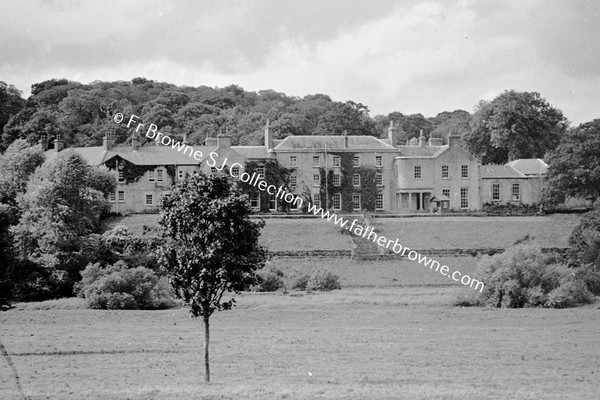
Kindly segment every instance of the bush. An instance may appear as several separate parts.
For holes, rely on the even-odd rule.
[[[169,289],[168,283],[164,277],[159,278],[153,271],[143,267],[128,268],[126,262],[120,261],[103,269],[99,263],[89,264],[81,274],[83,279],[78,285],[78,294],[86,299],[87,307],[98,309],[163,309],[173,307],[176,303]]]
[[[257,271],[256,276],[255,282],[251,289],[258,292],[273,292],[286,287],[283,280],[284,274],[282,271],[274,267],[266,266],[261,269]]]
[[[304,274],[295,278],[292,284],[292,289],[295,290],[306,290],[310,279],[310,275],[306,274]]]
[[[537,307],[553,307],[557,308],[570,307],[589,303],[593,296],[588,289],[588,285],[597,285],[600,281],[599,277],[588,272],[584,273],[563,264],[552,264],[552,256],[544,254],[539,247],[521,244],[508,249],[503,253],[492,256],[485,256],[478,265],[475,278],[485,283],[485,289],[480,293],[473,294],[469,305],[475,305],[508,308]],[[457,304],[464,305],[468,301],[461,299]]]
[[[331,290],[341,289],[338,276],[333,274],[325,269],[320,269],[313,272],[308,280],[306,287],[306,291],[307,290],[330,291]]]

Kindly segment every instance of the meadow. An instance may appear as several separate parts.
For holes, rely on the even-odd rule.
[[[25,305],[0,314],[0,336],[19,373],[23,390],[28,399],[132,399],[361,399],[365,398],[406,399],[553,399],[560,400],[597,398],[600,388],[599,304],[568,310],[534,309],[479,309],[454,307],[450,304],[462,288],[358,288],[310,295],[246,294],[238,297],[238,308],[213,315],[211,343],[212,383],[202,383],[202,338],[200,321],[191,318],[185,308],[162,311],[102,311],[82,309],[81,298]],[[20,399],[7,364],[2,360],[0,364],[0,399]]]
[[[412,249],[490,248],[505,248],[526,235],[534,236],[534,242],[543,247],[563,247],[568,245],[568,237],[572,230],[578,223],[581,215],[573,214],[555,214],[546,216],[514,217],[464,217],[458,216],[436,217],[388,218],[376,218],[372,219],[377,231],[388,238],[397,238]],[[340,234],[340,227],[331,222],[321,219],[287,219],[273,218],[265,220],[266,224],[261,235],[261,243],[273,251],[320,250],[329,250],[352,249],[352,244],[349,236]],[[133,214],[110,222],[109,226],[126,225],[134,232],[141,234],[144,226],[157,227],[158,214]],[[351,220],[357,216],[346,216]]]

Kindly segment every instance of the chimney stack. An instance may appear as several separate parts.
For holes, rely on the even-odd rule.
[[[265,146],[268,152],[273,150],[273,137],[272,133],[270,129],[270,121],[271,120],[267,119],[264,133],[265,139]]]
[[[348,147],[348,137],[347,132],[348,131],[344,130],[344,149],[347,149]]]
[[[426,141],[427,141],[423,133],[423,131],[421,128],[420,132],[419,143],[420,147],[425,147],[426,145]]]
[[[461,138],[462,137],[453,133],[448,136],[448,143],[449,147],[458,147],[460,144]]]
[[[57,153],[65,148],[65,144],[61,137],[61,134],[59,133],[58,132],[54,141],[54,148]]]
[[[187,137],[187,133],[184,133],[183,135],[183,139],[182,144],[187,145],[189,144]]]
[[[107,132],[103,138],[103,149],[106,150],[110,150],[113,146],[115,141],[116,140],[112,138],[112,134],[109,130],[109,132]]]
[[[219,134],[217,137],[217,148],[221,150],[223,149],[227,149],[231,147],[231,136],[229,135],[225,135]]]
[[[390,142],[391,145],[394,146],[396,145],[396,134],[393,120],[391,120],[388,129],[388,138]]]
[[[40,137],[39,143],[41,146],[43,151],[47,151],[49,147],[49,142],[47,136],[44,134],[43,133]]]
[[[134,135],[133,133],[131,141],[132,149],[133,151],[137,151],[138,147],[137,139],[134,132]]]

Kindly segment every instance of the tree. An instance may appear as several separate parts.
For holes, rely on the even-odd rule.
[[[17,88],[2,81],[0,81],[0,132],[11,116],[11,115],[15,115],[25,106],[25,100],[21,97],[22,93]]]
[[[30,175],[33,174],[36,168],[43,164],[45,158],[40,146],[31,146],[25,140],[17,139],[8,147],[4,153],[0,155],[0,203],[16,205],[16,201],[17,195],[25,192]]]
[[[209,320],[214,311],[231,309],[235,301],[234,297],[223,301],[223,294],[232,292],[238,294],[244,285],[265,262],[265,251],[258,243],[259,233],[265,222],[252,222],[249,218],[251,211],[247,196],[241,194],[238,189],[231,186],[227,176],[206,176],[199,174],[193,176],[176,186],[171,194],[164,197],[159,222],[169,240],[159,248],[159,263],[169,272],[171,284],[177,296],[188,304],[193,318],[202,316],[204,325],[204,343],[205,381],[210,382],[209,353]]]
[[[52,295],[72,295],[72,285],[79,279],[79,271],[83,269],[88,261],[83,253],[87,235],[100,232],[100,218],[111,209],[107,199],[108,194],[116,189],[114,175],[92,168],[75,150],[67,149],[57,154],[55,159],[49,161],[36,170],[30,179],[25,193],[18,200],[22,213],[18,224],[10,229],[15,241],[15,246],[21,258],[35,263],[51,272],[51,279],[56,290]]]
[[[522,158],[544,158],[547,152],[554,149],[558,144],[567,127],[567,121],[560,110],[552,106],[536,92],[518,92],[511,90],[502,93],[490,102],[480,101],[470,123],[471,130],[463,135],[463,141],[473,155],[481,159],[483,164],[492,163],[501,164],[511,160]]]
[[[547,196],[555,203],[559,203],[565,200],[565,195],[582,197],[594,201],[600,198],[600,145],[600,119],[596,119],[580,125],[576,128],[570,129],[562,139],[559,145],[548,157],[549,168],[547,172],[547,181],[548,185]]]

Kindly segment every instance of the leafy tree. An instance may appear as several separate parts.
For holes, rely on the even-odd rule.
[[[4,203],[16,205],[16,201],[17,195],[25,192],[30,175],[33,174],[36,168],[43,164],[45,158],[40,146],[31,146],[25,140],[19,139],[11,144],[4,153],[0,155],[0,203]]]
[[[25,105],[25,101],[22,97],[22,93],[17,88],[2,81],[0,81],[0,132],[4,126],[5,126],[12,115],[16,115]]]
[[[79,272],[87,263],[82,254],[87,235],[100,231],[100,218],[111,209],[106,197],[115,189],[114,176],[105,172],[96,171],[74,150],[68,149],[58,153],[55,159],[47,162],[35,171],[28,184],[27,190],[19,199],[22,213],[18,224],[11,228],[20,257],[31,261],[49,270],[52,274],[52,278],[57,284],[57,295],[70,295],[74,281],[79,280]]]
[[[463,141],[473,155],[481,159],[484,164],[491,163],[501,164],[511,160],[522,158],[544,158],[547,152],[554,149],[558,144],[567,127],[567,121],[560,110],[552,106],[536,92],[519,92],[512,90],[502,93],[490,102],[481,100],[471,121],[471,130],[463,135]]]
[[[265,222],[254,223],[249,219],[251,211],[247,197],[231,186],[226,176],[215,176],[207,177],[201,174],[193,176],[176,186],[171,194],[164,198],[159,222],[169,240],[159,250],[159,261],[168,271],[171,283],[178,297],[184,300],[189,306],[193,317],[202,316],[204,324],[204,334],[205,381],[210,381],[209,356],[209,318],[215,310],[229,310],[234,304],[234,299],[223,300],[223,295],[228,292],[238,293],[256,270],[265,264],[265,251],[258,243],[259,233]]]
[[[580,125],[574,129],[570,129],[562,139],[558,147],[548,155],[549,168],[547,172],[547,181],[548,185],[547,196],[555,203],[559,203],[565,200],[565,196],[582,197],[594,201],[600,198],[600,119],[596,119]]]
[[[444,112],[440,113],[435,117],[431,119],[432,123],[435,127],[431,132],[431,137],[441,137],[446,139],[450,132],[454,134],[461,134],[470,130],[469,124],[472,116],[466,111],[462,110],[456,110],[452,112]]]

